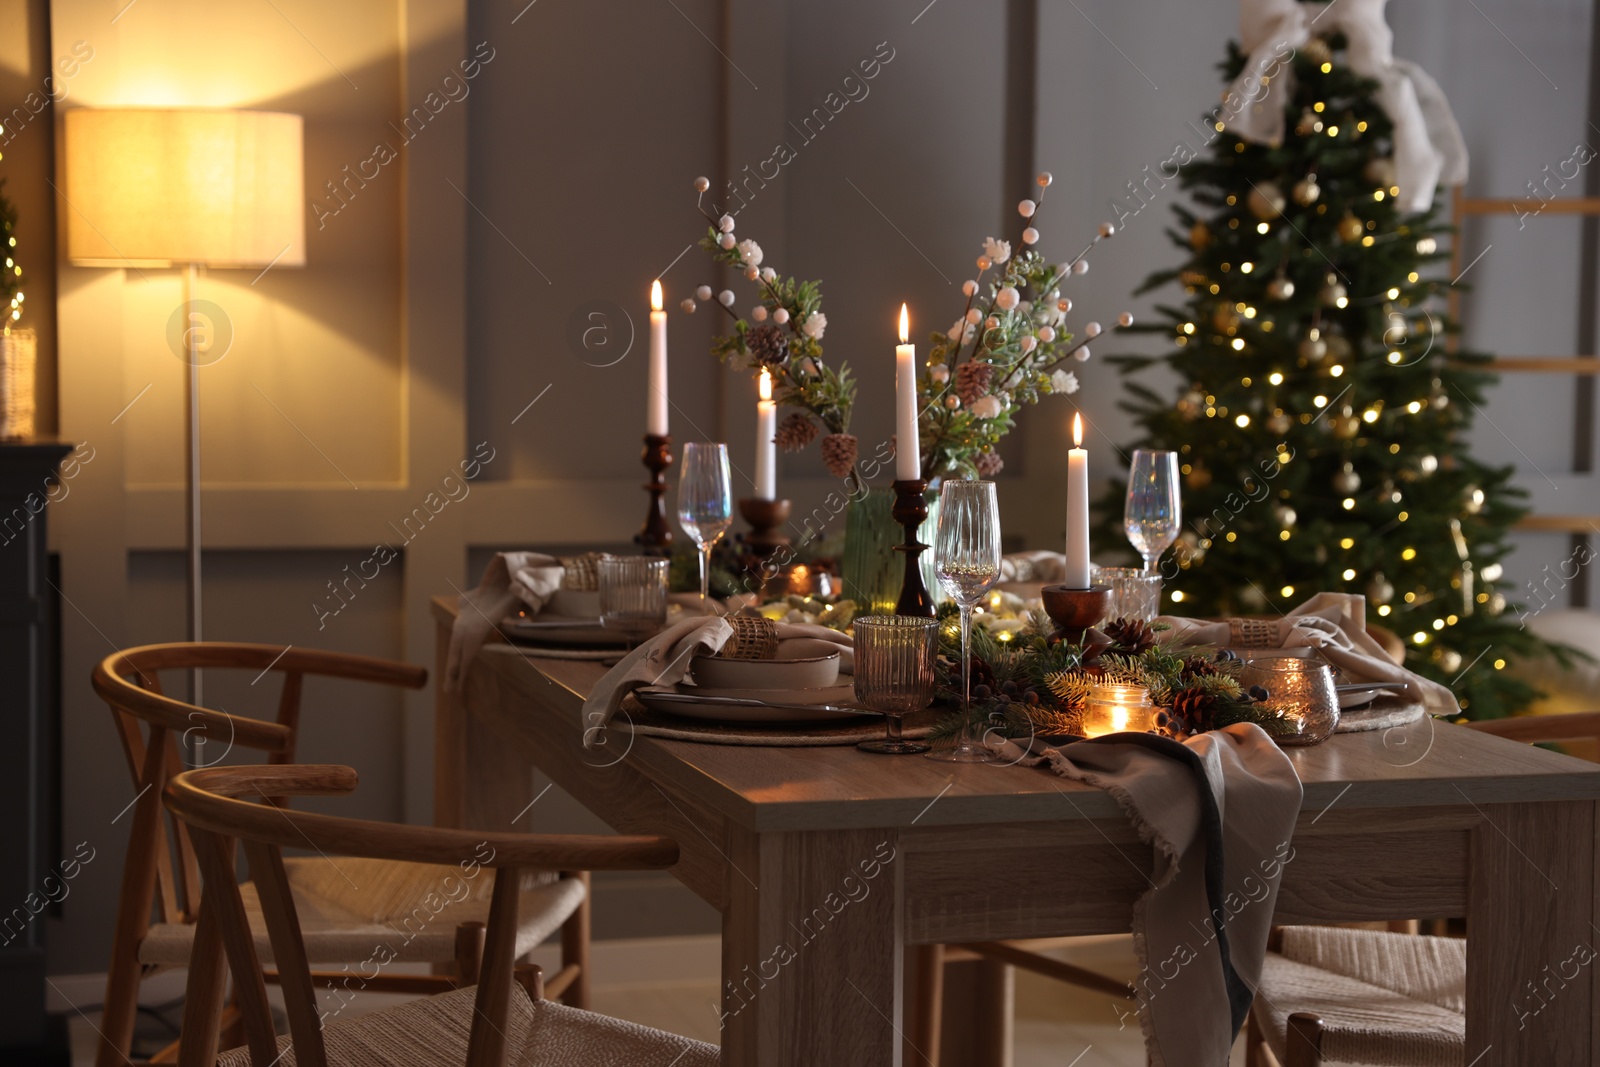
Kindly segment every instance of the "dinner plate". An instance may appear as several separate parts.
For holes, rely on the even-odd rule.
[[[860,713],[836,711],[824,708],[745,706],[687,701],[682,697],[697,695],[721,699],[729,698],[803,705],[850,704],[854,699],[853,684],[806,690],[774,690],[714,689],[690,685],[657,688],[648,686],[633,693],[647,708],[685,717],[727,722],[766,723],[807,723],[829,721],[862,721]],[[675,699],[666,700],[654,699],[664,692],[675,694]]]
[[[604,628],[597,617],[561,616],[544,611],[537,615],[529,617],[510,616],[501,623],[502,632],[516,641],[534,644],[613,648],[626,647],[626,636]]]

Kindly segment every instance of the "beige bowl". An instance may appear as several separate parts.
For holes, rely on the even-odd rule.
[[[839,653],[835,651],[827,655],[797,659],[754,660],[699,656],[692,661],[691,673],[696,685],[716,689],[788,690],[819,689],[834,685],[839,675]]]

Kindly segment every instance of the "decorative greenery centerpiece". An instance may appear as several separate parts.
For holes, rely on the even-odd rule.
[[[973,628],[971,721],[984,731],[1010,738],[1082,734],[1085,706],[1091,687],[1112,682],[1142,686],[1159,710],[1155,721],[1164,735],[1179,739],[1242,722],[1255,723],[1274,736],[1298,733],[1297,724],[1264,703],[1270,696],[1262,687],[1245,688],[1238,678],[1240,663],[1232,652],[1195,646],[1176,648],[1157,642],[1162,627],[1122,618],[1103,626],[1104,642],[1086,646],[1049,642],[1053,622],[1035,612],[1022,630]],[[952,621],[941,629],[940,671],[942,695],[960,706],[960,644]],[[951,739],[960,733],[963,715],[958,708],[935,725],[934,738]],[[951,620],[955,609],[947,605],[940,617]]]
[[[1052,264],[1036,247],[1042,236],[1036,224],[1045,191],[1053,182],[1052,174],[1043,171],[1035,180],[1040,192],[1016,206],[1022,225],[1014,255],[1012,242],[988,237],[977,260],[978,275],[962,284],[967,301],[961,316],[946,332],[932,334],[926,369],[919,376],[919,444],[924,476],[992,477],[1004,467],[995,445],[1013,428],[1016,411],[1048,394],[1069,395],[1080,387],[1075,374],[1061,365],[1070,359],[1081,362],[1091,358],[1087,343],[1103,332],[1100,323],[1087,323],[1081,342],[1063,328],[1073,303],[1061,290],[1067,278],[1087,272],[1089,250],[1115,233],[1112,223],[1101,223],[1097,234],[1073,260]],[[1120,328],[1133,324],[1126,311],[1117,317]]]

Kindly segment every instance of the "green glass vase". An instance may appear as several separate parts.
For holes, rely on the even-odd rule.
[[[904,576],[903,555],[893,549],[904,542],[904,528],[894,521],[892,511],[896,494],[892,488],[880,487],[852,497],[846,509],[846,533],[841,562],[842,595],[856,601],[858,614],[893,615]],[[928,517],[918,528],[917,540],[931,546],[920,555],[920,562],[924,583],[936,601],[942,599],[935,575],[932,545],[938,516],[939,496],[935,489],[927,491]]]

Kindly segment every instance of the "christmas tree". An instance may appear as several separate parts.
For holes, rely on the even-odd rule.
[[[1174,211],[1181,226],[1169,232],[1188,257],[1181,267],[1151,276],[1141,291],[1179,282],[1185,297],[1181,306],[1164,306],[1148,330],[1175,346],[1167,356],[1119,356],[1145,447],[1177,450],[1184,484],[1184,532],[1165,565],[1170,611],[1201,616],[1284,612],[1322,589],[1366,594],[1370,622],[1389,628],[1406,642],[1408,668],[1452,686],[1466,714],[1477,719],[1508,714],[1532,700],[1535,691],[1502,670],[1509,659],[1546,650],[1517,620],[1516,607],[1500,590],[1508,529],[1525,513],[1509,467],[1488,466],[1467,454],[1465,435],[1493,377],[1480,367],[1487,356],[1445,350],[1454,327],[1436,307],[1450,283],[1436,277],[1443,260],[1437,209],[1405,211],[1394,171],[1392,122],[1378,102],[1379,85],[1346,66],[1344,36],[1313,37],[1284,62],[1293,76],[1274,78],[1262,105],[1286,109],[1282,141],[1256,144],[1220,131],[1207,154],[1186,164],[1177,179],[1194,204]],[[1182,377],[1176,402],[1141,383],[1139,372],[1160,361]],[[1117,486],[1105,502],[1107,543],[1121,537],[1122,491]],[[1231,82],[1243,72],[1248,57],[1233,45],[1222,69]]]

